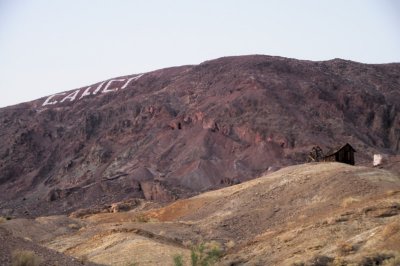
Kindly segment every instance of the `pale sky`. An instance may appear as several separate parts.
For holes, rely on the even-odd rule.
[[[367,63],[377,63],[400,62],[400,0],[203,0],[199,1],[189,0],[91,0],[0,0],[0,107],[19,103],[63,91],[85,86],[113,77],[144,72],[177,65],[197,64],[203,61],[231,55],[262,54],[313,60],[325,60],[340,58]]]

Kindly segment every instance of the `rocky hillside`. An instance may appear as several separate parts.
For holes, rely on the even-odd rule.
[[[191,66],[183,66],[107,80],[93,85],[14,106],[0,109],[0,208],[3,215],[31,215],[66,213],[82,207],[101,206],[128,198],[143,198],[162,202],[193,195],[200,192],[245,181],[287,165],[304,162],[312,145],[319,145],[325,150],[338,144],[350,143],[356,150],[356,164],[370,163],[374,152],[390,154],[400,153],[400,64],[369,65],[338,59],[321,62],[304,61],[277,57],[255,55],[222,58]]]
[[[180,200],[161,208],[147,205],[143,202],[131,211],[125,212],[106,213],[42,217],[34,219],[14,219],[1,223],[0,227],[16,237],[25,237],[34,242],[76,258],[83,258],[102,265],[126,265],[135,263],[139,265],[173,265],[173,256],[181,255],[186,265],[190,265],[191,249],[201,244],[205,245],[206,249],[215,248],[221,252],[217,265],[344,265],[397,265],[400,261],[400,176],[381,169],[347,165],[339,163],[313,163],[287,167],[271,174],[233,186],[205,193],[191,198]],[[383,264],[384,260],[391,263]]]

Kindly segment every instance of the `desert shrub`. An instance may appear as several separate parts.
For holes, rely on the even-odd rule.
[[[174,266],[183,266],[184,264],[183,265],[183,260],[182,255],[175,255],[173,258],[174,262]]]
[[[292,266],[305,266],[305,263],[301,261],[297,261],[299,262],[295,262],[290,265]]]
[[[136,217],[136,221],[142,223],[146,223],[150,221],[150,218],[145,215],[142,214]]]
[[[80,226],[78,224],[72,223],[70,224],[68,224],[68,228],[73,229],[71,230],[76,230],[80,229]]]
[[[87,255],[85,254],[86,255],[81,255],[78,260],[80,261],[80,263],[84,265],[88,263],[89,261],[89,259]]]
[[[345,242],[340,242],[337,246],[337,248],[339,255],[344,256],[349,255],[351,253],[355,251],[355,246],[349,243]]]
[[[330,263],[329,266],[349,266],[354,265],[356,264],[352,264],[348,262],[342,258],[338,257],[336,257],[333,262]]]
[[[359,264],[361,266],[373,266],[384,265],[384,264],[389,262],[392,259],[396,257],[392,254],[381,253],[377,253],[370,256],[364,257]]]
[[[207,245],[203,243],[193,248],[192,247],[191,256],[191,262],[192,266],[207,266],[214,265],[217,261],[222,255],[222,251],[220,249],[217,245],[211,245],[209,244]]]
[[[7,219],[3,217],[0,217],[0,223],[2,223],[6,221],[7,221]]]
[[[399,266],[400,264],[400,253],[397,253],[394,257],[384,260],[382,265],[385,266]]]
[[[42,261],[41,257],[40,257],[32,251],[24,250],[17,250],[12,253],[12,265],[15,266],[35,266],[39,265]]]
[[[308,265],[313,266],[330,266],[331,264],[334,260],[333,258],[327,256],[317,255],[309,261],[310,262],[306,264]]]

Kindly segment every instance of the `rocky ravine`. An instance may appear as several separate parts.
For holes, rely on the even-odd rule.
[[[109,80],[51,97],[0,109],[0,207],[2,215],[27,216],[67,213],[79,208],[101,206],[129,198],[142,198],[163,202],[251,179],[286,165],[304,162],[309,149],[316,144],[324,148],[348,142],[357,150],[356,163],[370,162],[374,152],[393,154],[400,152],[400,64],[369,65],[338,59],[321,62],[304,61],[277,57],[255,55],[222,58],[197,65],[171,68]]]

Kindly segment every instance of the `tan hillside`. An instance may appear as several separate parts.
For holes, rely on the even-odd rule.
[[[291,166],[254,180],[226,188],[205,193],[198,196],[176,202],[161,208],[146,207],[142,204],[136,209],[128,212],[91,214],[80,218],[62,216],[44,217],[33,220],[18,219],[2,222],[0,226],[10,231],[16,236],[22,236],[45,246],[75,257],[88,259],[99,264],[114,265],[127,265],[134,262],[140,265],[173,265],[173,255],[181,254],[189,266],[191,247],[199,243],[210,243],[221,248],[223,255],[217,265],[289,265],[302,262],[310,264],[312,260],[320,259],[342,261],[342,265],[365,262],[369,256],[393,256],[400,251],[400,175],[381,169],[350,166],[338,163],[319,163]]]

